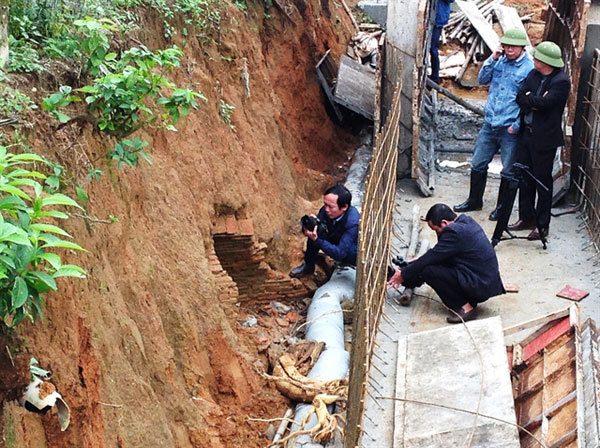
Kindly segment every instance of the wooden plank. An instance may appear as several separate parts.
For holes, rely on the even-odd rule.
[[[568,316],[557,324],[543,333],[527,345],[523,347],[523,361],[527,361],[532,356],[557,338],[571,329],[571,322]]]
[[[536,318],[530,320],[504,329],[504,335],[507,336],[515,333],[532,327],[537,325],[541,325],[556,319],[564,317],[569,316],[570,311],[570,307],[569,307],[562,310],[555,312]]]
[[[334,95],[335,101],[368,118],[373,120],[375,99],[377,90],[376,81],[377,73],[368,64],[364,65],[359,62],[352,59],[343,54],[340,63],[337,82]]]
[[[406,369],[408,338],[407,336],[399,336],[398,343],[397,367],[396,374],[395,397],[400,398],[406,398]],[[406,403],[402,401],[395,401],[394,408],[393,448],[400,448],[404,447],[404,431],[405,421]]]
[[[317,76],[326,95],[333,109],[336,116],[340,123],[344,122],[343,121],[343,116],[340,110],[337,105],[334,97],[332,93],[332,88],[329,84],[326,73],[324,73],[324,68],[330,65],[335,66],[330,53],[330,49],[328,49],[325,54],[315,66],[317,72]]]
[[[491,51],[497,49],[500,44],[500,38],[494,30],[492,26],[485,18],[475,3],[463,0],[456,0],[456,4],[465,14],[471,23],[475,28],[486,44]]]
[[[526,35],[526,31],[522,21],[516,9],[512,7],[505,6],[500,4],[494,5],[494,10],[502,28],[503,32],[505,32],[511,28],[517,28],[522,30]],[[527,38],[528,46],[532,46],[529,38]]]

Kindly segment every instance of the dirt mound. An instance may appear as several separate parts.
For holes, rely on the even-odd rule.
[[[182,83],[195,83],[209,101],[178,124],[178,133],[148,130],[146,136],[151,142],[152,165],[120,169],[105,165],[103,180],[88,184],[88,214],[103,218],[113,215],[119,220],[113,224],[71,219],[67,230],[90,252],[76,259],[90,274],[85,281],[61,281],[60,293],[48,295],[44,321],[24,324],[10,336],[0,335],[0,346],[10,346],[17,368],[4,356],[0,357],[0,378],[22,378],[0,382],[0,396],[4,401],[0,425],[0,447],[265,447],[264,425],[248,422],[247,417],[280,417],[286,404],[279,394],[256,373],[257,352],[251,338],[239,337],[238,308],[222,296],[208,256],[214,252],[212,230],[220,215],[252,220],[256,239],[267,246],[266,262],[274,269],[287,270],[299,246],[296,225],[299,216],[315,208],[325,186],[337,178],[321,174],[327,167],[343,165],[355,138],[333,125],[325,110],[313,66],[327,49],[340,56],[350,32],[348,17],[341,6],[333,1],[311,0],[299,14],[300,22],[294,25],[273,7],[266,18],[262,4],[250,2],[246,14],[233,7],[226,10],[221,45],[204,48],[191,42],[185,50],[186,57],[177,76]],[[101,159],[111,141],[102,141],[88,129],[66,128],[56,133],[49,119],[37,117],[29,138],[36,150],[57,160],[83,179],[87,161]],[[54,373],[52,381],[73,410],[69,429],[62,433],[52,412],[42,417],[27,412],[12,401],[27,374],[23,369],[31,355]],[[231,128],[219,115],[220,99],[234,106]],[[144,33],[155,36],[149,45],[166,45],[155,37],[163,32],[148,22]],[[240,76],[247,64],[249,92]],[[56,86],[39,84],[40,96]]]

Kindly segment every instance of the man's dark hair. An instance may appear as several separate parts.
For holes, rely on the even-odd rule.
[[[336,185],[329,188],[325,191],[324,195],[333,194],[338,195],[337,203],[339,208],[342,208],[347,205],[349,206],[351,205],[352,195],[348,189],[342,185]]]
[[[439,203],[434,205],[429,209],[425,218],[426,221],[431,221],[434,225],[439,226],[442,220],[453,221],[458,217],[447,205],[442,203]]]

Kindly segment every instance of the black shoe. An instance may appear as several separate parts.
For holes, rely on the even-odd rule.
[[[303,263],[302,264],[292,269],[289,275],[290,277],[294,278],[298,278],[304,275],[309,275],[313,274],[315,269],[314,266],[312,268],[305,265],[307,264]]]
[[[482,202],[477,202],[469,198],[464,202],[460,204],[453,206],[453,210],[456,212],[461,212],[459,213],[481,210],[483,205]]]
[[[500,207],[498,206],[490,213],[489,218],[490,221],[497,221],[498,219],[498,214]]]
[[[457,313],[458,315],[454,314],[454,313],[446,319],[448,323],[455,324],[460,323],[464,321],[465,322],[476,319],[477,315],[477,308],[474,308],[470,311],[466,312],[461,308]]]

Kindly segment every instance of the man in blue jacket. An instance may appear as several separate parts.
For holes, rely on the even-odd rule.
[[[430,79],[437,84],[440,84],[439,71],[440,64],[439,57],[439,43],[443,27],[448,23],[450,12],[450,3],[454,2],[454,0],[438,0],[436,11],[436,21],[432,33],[430,48],[431,73]]]
[[[436,204],[430,208],[425,218],[430,228],[435,231],[438,237],[438,243],[423,255],[395,273],[388,282],[388,286],[397,287],[401,284],[408,288],[414,288],[426,283],[432,287],[446,306],[456,312],[447,318],[448,323],[461,323],[460,316],[465,321],[475,319],[477,315],[477,304],[485,301],[491,297],[505,293],[495,252],[482,228],[468,215],[457,216],[446,204]]]
[[[509,187],[509,183],[513,176],[513,165],[516,160],[517,136],[520,127],[519,110],[516,100],[517,93],[528,75],[534,67],[533,62],[525,50],[528,40],[524,30],[514,28],[506,31],[501,40],[501,44],[483,64],[478,76],[479,83],[483,85],[490,84],[487,102],[485,106],[484,124],[479,133],[475,146],[471,164],[470,190],[468,200],[454,207],[454,211],[462,213],[482,209],[487,176],[488,166],[496,153],[500,151],[502,165],[500,189],[498,199],[502,198]],[[493,221],[497,220],[502,201],[498,200],[496,207],[488,218]]]
[[[303,228],[303,232],[307,239],[307,246],[303,263],[290,271],[290,277],[298,277],[314,273],[317,257],[320,249],[334,260],[351,265],[356,265],[358,235],[360,215],[357,209],[351,205],[352,196],[349,190],[340,184],[326,190],[323,197],[323,206],[319,211],[317,217],[321,224],[312,229]]]

